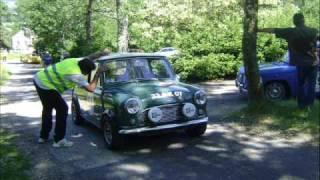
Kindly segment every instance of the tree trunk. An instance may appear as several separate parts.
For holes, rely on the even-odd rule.
[[[93,1],[95,0],[89,0],[87,8],[86,19],[86,42],[89,48],[91,48],[92,42],[92,11]]]
[[[242,43],[243,58],[244,62],[245,72],[248,84],[248,91],[249,105],[258,102],[262,101],[263,97],[263,90],[262,85],[260,82],[259,68],[258,68],[256,48],[257,40],[257,24],[258,18],[257,20],[258,10],[258,0],[244,0],[244,11],[245,15],[244,20],[244,29]]]
[[[128,52],[128,43],[129,39],[128,26],[128,16],[126,10],[125,12],[126,3],[127,5],[127,0],[116,0],[117,19],[118,27],[118,51],[121,52]]]

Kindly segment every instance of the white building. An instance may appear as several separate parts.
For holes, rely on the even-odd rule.
[[[34,36],[31,30],[26,28],[22,29],[24,30],[21,30],[14,35],[12,37],[12,50],[15,52],[27,54],[31,54],[34,50],[33,46]]]

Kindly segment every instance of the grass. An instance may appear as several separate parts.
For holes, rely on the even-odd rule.
[[[2,130],[0,130],[0,171],[1,179],[18,179],[24,179],[22,180],[28,179],[27,170],[28,170],[30,166],[27,160],[20,151],[18,151],[16,147],[13,143],[14,139],[17,135],[11,134],[10,134]]]
[[[251,107],[246,107],[239,111],[231,114],[226,117],[225,120],[241,124],[251,129],[276,130],[281,131],[282,134],[289,134],[294,135],[300,133],[305,133],[317,136],[319,135],[320,125],[320,120],[319,108],[320,104],[318,100],[316,100],[315,104],[309,109],[302,110],[297,107],[296,101],[290,100],[289,101],[273,102],[265,102],[255,106]]]
[[[0,179],[21,179],[26,180],[24,179],[29,179],[26,173],[26,172],[29,168],[29,166],[28,162],[25,158],[21,153],[22,152],[18,151],[15,145],[13,145],[14,137],[15,139],[16,135],[7,133],[1,129],[0,130]],[[0,64],[1,65],[0,70],[0,86],[9,78],[9,74],[3,64]],[[1,100],[4,97],[0,96]]]
[[[13,61],[20,60],[20,57],[24,54],[16,53],[8,53],[7,56],[7,61],[12,61],[15,60]]]
[[[7,79],[9,79],[10,74],[9,73],[4,66],[4,64],[0,64],[0,86],[4,84]]]

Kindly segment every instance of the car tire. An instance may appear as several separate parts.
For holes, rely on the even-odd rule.
[[[206,130],[207,126],[207,123],[203,124],[202,124],[187,128],[186,131],[187,135],[189,135],[191,137],[198,137],[204,134]]]
[[[264,92],[266,99],[273,101],[286,99],[285,98],[287,97],[287,90],[284,83],[278,82],[271,82],[266,85],[264,89]]]
[[[80,107],[78,101],[74,98],[72,98],[71,109],[71,114],[73,123],[77,125],[83,125],[85,121],[83,117],[81,116],[80,111]]]
[[[118,150],[124,147],[126,141],[124,135],[122,135],[118,133],[118,129],[114,122],[113,121],[109,119],[105,119],[103,123],[103,128],[102,126],[103,132],[103,134],[104,140],[108,149],[113,150]]]

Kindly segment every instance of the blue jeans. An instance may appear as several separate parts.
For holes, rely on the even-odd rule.
[[[305,108],[305,107],[313,105],[315,97],[315,90],[317,71],[318,66],[298,66],[296,67],[297,71],[297,79],[298,83],[297,96],[298,107],[301,108]]]

